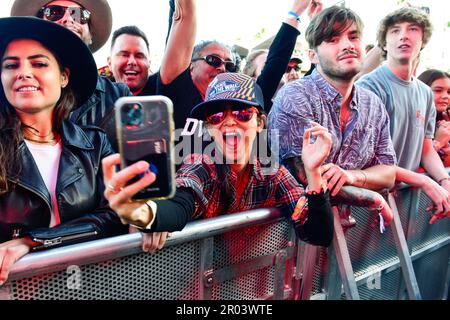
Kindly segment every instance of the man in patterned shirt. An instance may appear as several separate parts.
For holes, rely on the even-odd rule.
[[[312,20],[306,32],[306,38],[310,46],[309,57],[318,66],[311,75],[290,83],[279,91],[269,116],[269,129],[278,130],[280,159],[299,179],[302,183],[306,183],[306,178],[301,160],[302,148],[302,136],[312,121],[316,122],[327,128],[332,135],[333,143],[332,149],[322,168],[322,175],[327,184],[332,196],[336,196],[344,185],[348,185],[375,190],[390,188],[394,185],[396,157],[389,134],[389,118],[380,98],[367,90],[354,86],[355,77],[362,68],[363,50],[361,39],[363,25],[361,19],[350,9],[334,6],[324,10]]]

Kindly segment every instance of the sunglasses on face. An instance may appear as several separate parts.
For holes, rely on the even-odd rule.
[[[194,59],[192,60],[194,61],[203,60],[212,67],[217,68],[223,65],[225,65],[225,70],[228,72],[236,72],[237,68],[235,64],[231,61],[225,61],[220,58],[220,57],[213,55],[208,55],[200,58]]]
[[[228,110],[220,112],[215,113],[207,116],[206,119],[207,122],[213,125],[217,125],[223,122],[225,119],[228,113],[230,113],[234,119],[240,122],[246,122],[250,121],[255,113],[257,114],[259,113],[257,109],[254,107],[252,107],[247,109],[233,110]]]
[[[47,5],[49,6],[42,7],[39,12],[38,15],[39,18],[44,18],[44,19],[56,22],[63,18],[67,10],[68,10],[73,20],[80,24],[87,24],[90,20],[91,13],[86,9],[78,7],[68,7],[57,5]]]
[[[302,66],[298,65],[294,67],[288,66],[286,70],[286,73],[290,73],[293,68],[296,72],[299,72],[301,68],[301,67]]]

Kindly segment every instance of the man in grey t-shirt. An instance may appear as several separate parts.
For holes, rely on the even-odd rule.
[[[386,63],[359,80],[357,84],[372,91],[379,96],[385,105],[390,117],[390,131],[397,157],[398,165],[396,172],[396,180],[422,189],[434,201],[436,215],[432,216],[431,223],[450,214],[450,179],[432,143],[436,114],[431,90],[413,76],[414,62],[431,37],[432,29],[428,16],[414,8],[402,8],[386,16],[381,23],[377,36],[379,45],[386,55]],[[427,177],[416,173],[420,164],[438,183]]]

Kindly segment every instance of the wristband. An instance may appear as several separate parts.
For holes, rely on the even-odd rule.
[[[298,22],[301,22],[300,17],[300,15],[293,11],[289,11],[288,14],[293,16]]]

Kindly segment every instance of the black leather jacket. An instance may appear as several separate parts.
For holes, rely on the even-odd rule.
[[[62,149],[57,180],[56,191],[61,225],[49,229],[51,211],[53,211],[50,194],[41,177],[32,155],[23,141],[19,148],[19,158],[21,170],[8,176],[9,181],[14,184],[12,191],[0,196],[0,242],[10,240],[14,237],[29,235],[33,238],[60,239],[52,244],[61,245],[60,237],[80,232],[85,234],[66,243],[77,242],[126,233],[128,229],[121,224],[119,219],[115,212],[109,208],[103,194],[104,189],[101,162],[104,157],[114,153],[104,132],[94,126],[80,127],[65,119],[61,132]]]
[[[115,151],[118,151],[117,144],[115,126],[114,104],[117,99],[124,96],[133,96],[127,85],[122,83],[115,83],[105,77],[99,76],[98,79],[96,88],[94,93],[85,104],[71,113],[70,118],[72,121],[79,125],[94,125],[104,129],[112,146]]]

